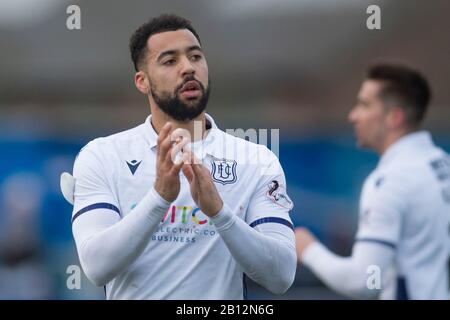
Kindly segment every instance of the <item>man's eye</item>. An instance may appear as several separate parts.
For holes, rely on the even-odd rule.
[[[164,62],[162,63],[165,65],[171,65],[175,63],[175,59],[170,59]]]
[[[357,101],[357,107],[363,108],[367,108],[368,106],[368,104],[366,102],[362,101],[358,100],[360,101]]]
[[[194,61],[197,61],[201,59],[203,57],[201,55],[197,54],[195,55],[194,55],[190,58]]]

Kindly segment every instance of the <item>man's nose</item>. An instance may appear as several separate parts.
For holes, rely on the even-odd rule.
[[[192,64],[190,60],[186,57],[185,56],[182,60],[182,75],[183,77],[190,74],[195,74],[195,69]]]
[[[347,118],[350,123],[354,123],[356,121],[357,115],[357,110],[355,106],[354,109],[353,107],[349,113]]]

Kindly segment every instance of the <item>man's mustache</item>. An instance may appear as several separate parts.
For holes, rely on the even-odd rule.
[[[193,76],[187,76],[183,81],[175,90],[175,91],[177,94],[180,93],[180,92],[182,88],[187,82],[191,81],[195,81],[199,86],[203,93],[204,91],[205,93],[205,89],[202,83]]]

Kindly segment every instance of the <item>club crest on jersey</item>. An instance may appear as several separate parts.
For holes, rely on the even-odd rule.
[[[212,165],[211,174],[213,180],[220,183],[224,185],[229,184],[236,182],[237,178],[236,169],[237,163],[235,160],[217,159],[217,158],[211,161]]]
[[[286,189],[276,180],[272,180],[270,184],[268,186],[269,190],[266,194],[266,196],[270,198],[273,202],[280,206],[289,210],[293,209],[293,203],[286,193]]]

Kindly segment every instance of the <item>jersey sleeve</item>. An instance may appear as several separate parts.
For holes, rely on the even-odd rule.
[[[108,178],[106,170],[106,164],[102,162],[99,152],[96,149],[92,141],[82,149],[78,155],[74,164],[73,175],[75,179],[74,198],[74,206],[72,216],[72,222],[81,215],[96,209],[108,209],[114,211],[120,216],[120,212],[118,202],[112,191]]]
[[[406,197],[405,190],[408,188],[405,185],[406,180],[399,175],[392,174],[371,179],[368,184],[364,187],[363,194],[363,199],[360,208],[360,214],[358,230],[356,236],[356,241],[362,241],[377,242],[391,247],[395,249],[399,241],[401,233],[401,229],[402,217],[407,208],[406,205]],[[365,189],[371,189],[370,193]]]
[[[271,151],[265,147],[260,149],[259,157],[264,161],[259,161],[259,175],[257,172],[258,182],[254,192],[250,200],[246,216],[246,222],[253,227],[268,223],[275,223],[283,225],[293,229],[293,225],[289,215],[290,210],[293,208],[293,203],[287,193],[285,176],[279,160]]]

